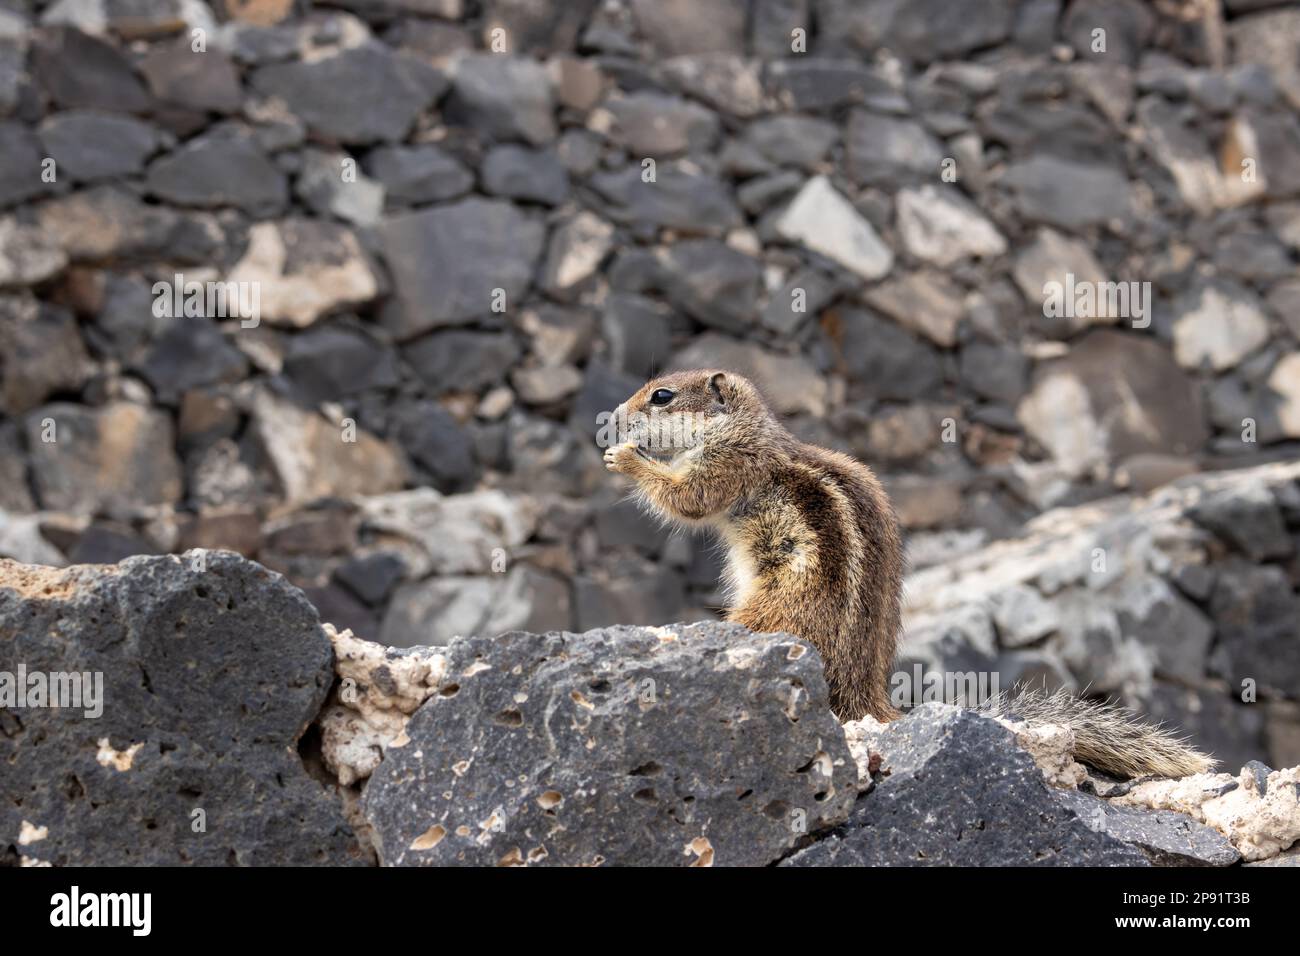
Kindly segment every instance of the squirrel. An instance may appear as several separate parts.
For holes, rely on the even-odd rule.
[[[899,524],[883,485],[870,468],[847,455],[801,442],[782,425],[752,381],[730,371],[711,369],[672,372],[651,380],[612,413],[619,439],[604,451],[606,468],[631,479],[644,506],[673,523],[715,531],[726,547],[727,618],[757,632],[784,632],[812,644],[821,655],[832,709],[842,722],[869,716],[884,723],[902,716],[890,701],[889,687],[900,629],[905,556]],[[1179,777],[1210,769],[1215,763],[1171,734],[1118,707],[1098,705],[1061,693],[1022,690],[1010,703],[1014,716],[1034,724],[1066,724],[1076,733],[1076,757],[1115,777]]]

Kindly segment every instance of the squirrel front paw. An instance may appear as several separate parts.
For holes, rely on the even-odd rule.
[[[603,456],[607,470],[615,472],[625,472],[629,470],[638,462],[640,455],[634,442],[626,442],[621,444],[612,446],[606,449]]]

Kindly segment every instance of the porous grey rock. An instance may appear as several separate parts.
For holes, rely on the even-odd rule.
[[[1018,748],[1010,731],[990,718],[946,704],[928,703],[866,738],[870,751],[883,756],[874,788],[858,800],[847,822],[833,834],[790,856],[782,866],[1046,865],[1147,866],[1145,855],[1114,837],[1094,830],[1057,800],[1031,756]]]
[[[443,683],[405,726],[409,743],[389,748],[362,795],[362,810],[374,828],[382,862],[391,865],[764,865],[792,850],[802,836],[843,821],[855,797],[857,771],[840,728],[826,707],[826,688],[815,651],[785,635],[752,635],[735,625],[699,624],[657,629],[621,627],[578,633],[511,634],[498,638],[466,638],[449,644]]]
[[[234,554],[191,551],[183,556],[135,557],[115,566],[40,569],[0,560],[0,671],[98,675],[102,713],[87,720],[90,703],[84,696],[79,707],[33,707],[11,712],[0,738],[0,757],[10,771],[0,781],[0,830],[28,861],[56,865],[336,865],[363,862],[358,842],[336,799],[309,777],[295,747],[324,702],[334,679],[332,652],[313,607],[286,580]],[[201,809],[205,828],[191,826]]]
[[[1148,812],[1111,804],[1093,795],[1075,790],[1060,790],[1054,793],[1061,805],[1069,809],[1090,829],[1141,850],[1155,865],[1194,866],[1227,866],[1240,861],[1241,855],[1222,834],[1184,814],[1171,811]]]

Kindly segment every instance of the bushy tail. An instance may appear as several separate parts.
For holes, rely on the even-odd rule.
[[[1098,704],[1060,690],[1050,694],[1040,689],[1018,688],[1009,695],[1000,695],[983,708],[1003,716],[1026,721],[1032,725],[1053,724],[1068,726],[1075,734],[1075,759],[1110,775],[1125,779],[1143,776],[1177,778],[1210,770],[1217,764],[1212,758],[1188,745],[1183,738],[1148,722],[1130,710],[1108,703]]]

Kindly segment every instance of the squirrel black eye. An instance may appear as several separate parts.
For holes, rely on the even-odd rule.
[[[674,393],[668,389],[657,389],[650,397],[650,402],[652,405],[661,406],[668,404],[674,397]]]

